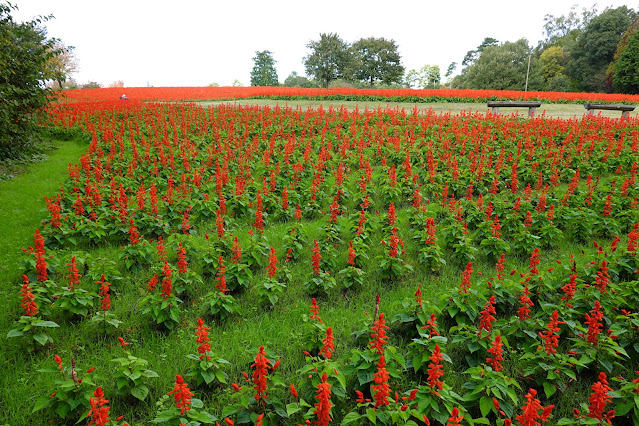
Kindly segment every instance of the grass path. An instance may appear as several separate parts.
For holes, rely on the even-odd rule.
[[[68,141],[52,141],[54,148],[48,152],[48,157],[44,162],[31,164],[25,172],[9,180],[0,182],[0,300],[6,302],[19,297],[11,284],[19,280],[19,271],[16,267],[19,263],[22,253],[21,248],[27,247],[33,244],[33,234],[47,214],[44,196],[55,194],[60,182],[67,178],[68,174],[67,163],[76,163],[87,147],[87,143],[77,140]],[[0,323],[0,330],[5,330],[7,318],[1,318]]]

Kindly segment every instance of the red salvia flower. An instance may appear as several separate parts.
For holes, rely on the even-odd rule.
[[[375,408],[387,406],[390,404],[388,399],[391,390],[388,384],[389,374],[385,367],[386,365],[384,355],[382,354],[379,359],[377,366],[377,370],[374,376],[373,380],[375,384],[371,386],[375,403]]]
[[[451,415],[448,420],[446,426],[462,426],[461,422],[464,417],[459,415],[459,409],[455,406],[451,411]]]
[[[58,369],[62,371],[63,369],[62,360],[60,356],[56,354],[54,356],[54,360],[56,363],[58,367]]]
[[[390,203],[388,210],[388,225],[392,227],[395,225],[397,217],[396,215],[394,203]]]
[[[521,305],[519,309],[518,308],[518,313],[519,321],[523,321],[530,317],[530,307],[535,305],[529,297],[530,291],[527,285],[524,290],[523,295],[519,298]]]
[[[110,288],[110,283],[106,282],[104,274],[101,277],[100,281],[95,283],[100,285],[99,294],[101,298],[101,302],[100,309],[104,311],[110,309],[110,296],[109,292]]]
[[[298,397],[298,393],[296,389],[293,384],[290,384],[290,385],[289,389],[292,396],[297,399]]]
[[[633,229],[628,235],[628,241],[626,250],[630,253],[636,253],[638,246],[639,234],[638,230],[639,226],[639,223],[636,223],[633,228]]]
[[[499,363],[503,360],[502,350],[503,344],[501,341],[501,336],[499,333],[495,338],[495,340],[491,343],[491,347],[487,350],[490,356],[486,358],[486,363],[490,365],[493,369],[493,370],[498,372],[502,370],[503,366]]]
[[[168,395],[173,395],[174,399],[176,403],[176,408],[180,409],[180,414],[183,415],[186,411],[190,410],[191,398],[193,394],[188,387],[188,383],[185,382],[181,375],[176,375],[175,383],[175,387],[172,391],[168,392]]]
[[[540,256],[539,249],[535,248],[531,255],[530,260],[529,266],[530,270],[530,273],[534,275],[538,274],[539,272],[537,267],[539,266],[540,262]]]
[[[164,243],[162,238],[161,235],[158,239],[156,246],[158,260],[161,262],[168,262],[168,257],[166,252]]]
[[[190,227],[189,218],[189,209],[185,209],[183,216],[182,223],[182,232],[188,235]]]
[[[551,318],[544,331],[539,333],[540,338],[544,341],[544,346],[545,350],[548,355],[556,353],[556,349],[558,345],[559,337],[558,332],[560,332],[560,324],[566,323],[558,320],[558,312],[556,309],[552,314]]]
[[[137,228],[134,223],[133,219],[130,219],[130,226],[128,232],[130,240],[130,244],[132,245],[136,245],[139,241],[139,232]]]
[[[319,316],[318,315],[320,307],[318,306],[315,298],[312,298],[312,303],[309,309],[311,313],[310,319],[315,319],[319,321],[319,323],[323,324],[323,322]]]
[[[211,357],[208,354],[211,348],[209,341],[210,340],[208,336],[210,328],[204,325],[202,318],[199,318],[197,323],[196,330],[196,337],[197,335],[196,343],[199,343],[200,345],[197,349],[200,355],[200,359],[202,359],[206,356],[207,360],[211,361]]]
[[[255,426],[262,426],[263,419],[265,414],[263,413],[257,417]]]
[[[547,421],[554,406],[550,405],[546,407],[542,407],[538,398],[536,398],[537,390],[531,388],[525,396],[527,402],[522,408],[523,413],[515,418],[521,426],[538,426],[543,422]]]
[[[159,282],[157,274],[154,274],[147,284],[146,287],[147,290],[150,291],[154,290],[158,283]]]
[[[299,222],[302,216],[302,212],[300,207],[299,204],[296,204],[295,213],[294,212],[294,217],[297,222]]]
[[[320,269],[320,263],[321,259],[320,248],[318,243],[316,239],[314,241],[314,245],[312,249],[312,265],[313,273],[317,275],[319,275],[321,270]]]
[[[275,276],[277,269],[277,263],[278,263],[275,249],[271,246],[270,251],[269,263],[267,267],[267,273],[270,278],[272,278]]]
[[[177,262],[178,272],[181,273],[186,273],[187,269],[188,263],[186,259],[186,251],[184,247],[182,246],[181,242],[178,243],[177,256]]]
[[[333,202],[329,207],[330,212],[329,223],[337,224],[337,217],[339,213],[339,207],[340,207],[339,203],[338,196],[335,196]]]
[[[216,212],[216,231],[219,239],[221,239],[224,237],[225,233],[224,219],[220,210],[221,209],[217,209]]]
[[[31,292],[32,288],[29,284],[29,280],[27,276],[23,274],[23,283],[20,294],[22,298],[20,305],[23,308],[25,316],[33,316],[37,314],[38,306],[35,300],[35,295]]]
[[[612,203],[611,199],[612,195],[610,194],[609,193],[604,204],[603,211],[603,216],[606,217],[610,217],[611,215],[612,207]]]
[[[78,269],[76,263],[76,259],[74,255],[71,260],[71,263],[65,265],[69,266],[68,273],[69,284],[68,286],[70,290],[74,290],[76,285],[78,285],[80,282],[81,275],[79,274]]]
[[[45,244],[44,239],[37,228],[34,235],[34,249],[36,260],[36,269],[38,277],[38,281],[42,282],[48,280],[47,273],[47,266],[45,250]]]
[[[502,273],[505,269],[505,254],[502,253],[496,264],[496,279],[501,280],[506,276]]]
[[[421,308],[423,299],[422,298],[422,292],[421,290],[422,284],[420,283],[414,295],[415,297],[415,301],[420,308]]]
[[[437,388],[441,390],[443,387],[443,381],[438,379],[444,375],[443,366],[440,364],[443,359],[440,348],[438,344],[436,344],[434,349],[431,354],[430,359],[431,361],[428,366],[428,375],[427,382],[429,386],[433,389]]]
[[[237,236],[234,237],[234,242],[232,252],[233,250],[233,256],[231,260],[232,263],[240,263],[242,259],[242,250]]]
[[[426,232],[428,236],[426,241],[425,242],[426,244],[431,245],[435,245],[436,243],[436,228],[434,220],[432,217],[430,217],[426,219]]]
[[[285,186],[282,191],[281,204],[282,209],[284,212],[288,211],[289,205],[289,201],[288,190],[286,186]]]
[[[610,420],[614,415],[614,409],[607,413],[604,413],[605,408],[608,403],[612,401],[612,397],[607,393],[612,392],[612,388],[608,386],[607,377],[604,372],[600,372],[599,376],[599,380],[592,385],[592,393],[588,400],[589,402],[589,412],[587,416],[593,418],[606,421],[606,423],[611,424]]]
[[[260,233],[263,233],[264,227],[263,214],[261,206],[258,205],[255,215],[255,219],[254,226]],[[259,192],[258,193],[258,200],[260,199]]]
[[[492,323],[496,321],[494,314],[497,314],[494,306],[495,302],[495,297],[496,296],[492,295],[486,303],[483,310],[482,309],[481,314],[478,337],[481,337],[481,330],[486,330],[489,334],[492,328]]]
[[[501,237],[501,227],[500,223],[499,218],[496,214],[495,216],[491,228],[491,235],[495,238],[500,239]]]
[[[348,252],[348,264],[352,266],[355,266],[355,261],[357,254],[355,251],[353,247],[353,241],[351,240],[349,245]]]
[[[462,279],[458,293],[462,294],[468,294],[470,290],[471,286],[470,277],[472,275],[473,269],[473,263],[469,262],[466,267],[465,271],[463,272]]]
[[[437,326],[435,313],[431,313],[430,317],[431,318],[426,321],[426,325],[420,328],[420,329],[424,329],[428,330],[429,335],[427,336],[430,338],[433,336],[438,336],[440,335],[437,330],[436,328]]]
[[[597,347],[598,343],[598,337],[601,332],[603,326],[602,322],[604,317],[601,311],[601,304],[597,299],[594,304],[594,307],[589,313],[585,314],[586,320],[586,325],[588,326],[587,337],[587,342],[592,344]]]
[[[577,275],[575,274],[571,274],[570,278],[568,283],[561,287],[565,294],[566,295],[561,297],[561,300],[572,300],[574,297],[576,291],[577,279]],[[568,305],[569,307],[573,305]]]
[[[172,275],[172,271],[170,265],[165,261],[163,268],[163,275],[164,277],[162,283],[162,290],[161,295],[165,300],[171,297],[172,289],[172,281],[171,277]]]
[[[110,402],[104,398],[104,393],[101,387],[97,387],[94,392],[94,396],[90,398],[89,402],[91,406],[90,410],[86,417],[91,417],[91,422],[90,420],[89,426],[95,425],[96,426],[103,426],[110,422],[109,415],[110,408],[107,404]]]
[[[218,266],[216,286],[220,292],[225,292],[227,291],[226,282],[226,278],[225,274],[226,270],[224,262],[223,256],[220,255],[218,261]]]
[[[610,277],[608,273],[608,265],[606,260],[604,259],[602,262],[600,267],[597,273],[597,277],[595,279],[596,286],[599,290],[601,294],[607,293],[607,286],[610,282]]]
[[[127,342],[120,336],[118,336],[118,340],[121,347],[126,350],[126,346],[130,345],[129,344],[129,342]]]
[[[325,338],[322,340],[323,346],[319,353],[319,355],[323,356],[326,360],[330,360],[331,357],[334,351],[334,339],[332,329],[332,327],[327,328]]]
[[[376,350],[379,355],[383,354],[384,349],[384,345],[387,341],[386,330],[390,326],[385,325],[384,314],[380,313],[377,321],[373,325],[371,336],[372,339],[369,343],[370,348]]]
[[[253,388],[256,392],[255,397],[256,402],[266,405],[267,376],[269,367],[269,361],[266,357],[266,354],[264,350],[264,346],[261,346],[256,356],[255,361],[250,367],[255,367],[252,376],[254,385]]]
[[[526,217],[525,217],[524,221],[524,225],[527,227],[531,227],[532,225],[532,217],[530,211],[527,211]]]
[[[317,421],[315,423],[319,426],[326,426],[329,424],[332,404],[330,399],[331,397],[331,384],[327,382],[327,376],[324,372],[321,382],[318,384],[316,392],[316,402],[314,405],[314,413],[317,417]]]

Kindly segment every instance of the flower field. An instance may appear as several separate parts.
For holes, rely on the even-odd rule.
[[[126,88],[130,101],[114,101],[123,89],[78,90],[51,111],[51,126],[87,139],[87,150],[55,194],[47,194],[48,217],[34,233],[32,246],[25,249],[21,284],[16,282],[6,342],[15,367],[27,378],[19,386],[22,401],[8,401],[5,406],[22,406],[32,424],[178,424],[323,425],[333,424],[434,425],[639,424],[639,181],[639,129],[637,120],[590,117],[568,120],[477,114],[419,115],[396,110],[297,109],[219,106],[206,109],[190,104],[149,102],[269,96],[325,96],[326,91],[278,88]],[[454,99],[538,99],[541,94],[442,91],[392,91],[391,97],[442,97],[451,92]],[[548,102],[586,102],[591,94],[542,94]],[[374,91],[334,91],[336,96],[387,96]],[[635,97],[596,95],[607,102],[638,102]]]
[[[254,98],[264,98],[282,100],[297,100],[302,99],[346,101],[411,102],[485,102],[491,100],[537,100],[550,103],[582,103],[589,102],[612,103],[626,103],[635,104],[639,103],[639,95],[562,92],[535,92],[457,89],[352,89],[336,88],[327,90],[322,89],[282,87],[141,87],[139,88],[125,88],[81,89],[62,92],[68,100],[78,102],[112,101],[118,99],[124,92],[131,100],[146,101],[186,101],[223,100]]]

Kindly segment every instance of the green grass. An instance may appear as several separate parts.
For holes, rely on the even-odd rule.
[[[299,107],[303,109],[311,108],[316,109],[321,106],[326,109],[331,107],[339,109],[342,105],[349,110],[357,108],[361,111],[367,108],[373,110],[389,108],[393,109],[398,108],[410,113],[416,106],[419,111],[423,113],[431,109],[437,114],[442,113],[458,114],[463,111],[486,113],[488,109],[485,103],[432,103],[428,104],[402,103],[388,103],[384,104],[376,102],[334,101],[323,101],[303,100],[287,101],[264,99],[248,99],[232,101],[212,101],[198,102],[204,106],[224,105],[229,104],[238,105],[280,107],[288,106],[294,108]],[[556,118],[581,118],[586,112],[582,104],[558,104],[542,103],[541,107],[537,109],[536,115],[540,117],[544,112],[546,116]],[[517,112],[521,115],[528,115],[528,109],[506,108],[500,108],[500,114],[512,114]],[[602,117],[619,118],[622,113],[615,111],[595,111],[595,115],[600,113]],[[630,113],[630,117],[639,117],[639,110]]]
[[[53,196],[61,183],[68,177],[67,163],[76,163],[87,147],[87,143],[81,139],[63,140],[46,140],[42,143],[49,145],[42,162],[26,164],[11,168],[11,173],[16,175],[13,178],[0,182],[0,272],[0,298],[3,302],[5,314],[0,317],[0,331],[3,341],[12,319],[6,312],[13,311],[19,303],[20,261],[23,248],[33,245],[33,232],[41,226],[41,221],[48,216],[44,195]],[[31,411],[23,399],[24,395],[16,391],[16,383],[27,383],[31,380],[25,371],[18,371],[23,363],[9,354],[6,342],[0,345],[0,357],[4,374],[2,374],[0,396],[0,423],[20,424],[23,420],[13,423],[21,410]],[[13,406],[9,408],[10,403],[13,399]]]

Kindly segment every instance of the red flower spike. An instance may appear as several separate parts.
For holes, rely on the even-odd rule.
[[[390,326],[385,325],[384,314],[380,312],[378,320],[374,324],[372,330],[371,337],[372,339],[369,343],[369,347],[376,350],[379,355],[383,354],[384,349],[384,345],[387,341],[386,330]]]
[[[554,406],[550,405],[545,408],[541,406],[539,399],[536,398],[537,391],[531,388],[525,396],[527,402],[522,408],[523,413],[515,418],[521,426],[535,426],[540,425],[542,421],[547,421]],[[541,414],[538,412],[542,410]]]
[[[210,328],[205,326],[202,318],[199,318],[197,323],[196,330],[196,337],[197,335],[196,343],[199,343],[201,345],[197,348],[201,360],[205,357],[210,361],[212,359],[208,353],[211,349],[211,345],[207,342],[210,340],[208,336]]]
[[[501,341],[501,336],[498,334],[495,338],[495,340],[491,343],[491,347],[486,351],[492,356],[486,357],[486,363],[490,365],[493,369],[498,372],[503,368],[499,361],[503,361],[502,350],[503,343]]]
[[[550,320],[546,327],[546,330],[542,332],[539,332],[539,336],[541,337],[544,342],[544,346],[545,350],[548,355],[556,353],[556,349],[558,345],[559,337],[558,333],[560,332],[560,324],[566,323],[558,320],[558,311],[554,310]]]
[[[266,357],[266,354],[264,350],[264,346],[261,346],[256,356],[255,361],[251,366],[254,370],[252,374],[253,385],[254,383],[253,389],[255,389],[255,400],[259,403],[266,404],[267,376],[269,367],[269,361]]]
[[[331,384],[327,382],[327,376],[324,372],[321,382],[317,385],[316,396],[316,402],[314,405],[314,413],[317,417],[317,421],[315,423],[319,426],[326,426],[329,424],[332,404],[330,399],[331,397]]]
[[[390,404],[388,397],[390,393],[390,388],[388,384],[389,374],[384,366],[386,365],[384,356],[382,353],[377,365],[377,370],[374,376],[373,380],[375,384],[371,386],[371,387],[375,401],[375,408],[386,406]]]
[[[31,292],[32,288],[28,283],[28,278],[23,275],[25,282],[22,286],[20,293],[22,299],[20,305],[23,308],[25,316],[33,316],[37,314],[38,306],[35,300],[35,295]]]
[[[267,267],[267,273],[270,278],[276,277],[275,276],[277,270],[277,266],[276,266],[278,262],[275,249],[271,246],[270,251],[269,263]]]
[[[601,311],[601,304],[597,299],[594,304],[594,308],[590,312],[585,315],[586,319],[586,325],[588,326],[587,337],[587,342],[592,344],[594,346],[598,346],[598,337],[602,330],[603,326],[602,322],[604,318],[603,314]]]
[[[89,426],[95,425],[96,426],[103,426],[110,422],[109,415],[110,406],[106,405],[110,402],[104,398],[104,393],[101,387],[97,387],[94,392],[94,396],[90,398],[89,402],[91,406],[90,410],[86,417],[91,417],[91,422],[90,420]]]
[[[451,411],[451,415],[448,420],[446,426],[462,426],[461,422],[464,417],[459,415],[459,411],[457,407],[454,407]]]
[[[193,394],[188,387],[188,383],[185,382],[181,375],[176,375],[175,383],[175,387],[172,391],[168,392],[168,395],[173,395],[174,399],[176,403],[176,408],[180,409],[180,414],[183,415],[186,411],[190,410],[191,398]]]
[[[443,387],[443,381],[438,379],[444,375],[443,366],[440,364],[443,359],[440,348],[438,344],[436,344],[434,349],[431,354],[430,358],[431,362],[428,367],[428,375],[427,382],[429,386],[433,389],[437,388],[441,390]]]
[[[478,336],[481,337],[481,330],[485,330],[490,334],[492,327],[492,323],[496,321],[496,319],[493,315],[497,313],[494,306],[495,302],[495,297],[496,296],[492,295],[486,303],[483,310],[481,312],[481,316],[479,328]]]
[[[326,337],[322,340],[323,346],[318,355],[322,355],[326,360],[330,360],[331,357],[334,351],[334,339],[332,331],[332,327],[329,327],[326,331]]]

